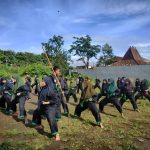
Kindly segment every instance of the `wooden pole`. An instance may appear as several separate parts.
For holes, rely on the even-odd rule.
[[[50,58],[49,58],[47,53],[43,46],[42,47],[42,48],[44,52],[46,59],[47,57],[48,64],[53,73],[55,77],[60,90],[63,97],[65,101],[66,104],[66,98],[63,91],[59,80],[54,71],[53,66],[50,60]]]

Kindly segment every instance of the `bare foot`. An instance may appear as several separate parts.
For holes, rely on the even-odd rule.
[[[135,111],[140,112],[140,110],[139,109],[135,109]]]
[[[56,134],[55,141],[60,141],[60,137],[59,134]]]
[[[122,118],[125,118],[124,114],[122,112],[121,114]]]
[[[103,130],[104,127],[102,123],[100,123],[100,126]]]

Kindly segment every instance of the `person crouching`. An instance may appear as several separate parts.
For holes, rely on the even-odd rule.
[[[77,117],[80,117],[81,116],[81,112],[82,112],[88,108],[89,108],[95,118],[97,125],[99,125],[102,129],[103,127],[103,123],[102,125],[101,120],[98,108],[96,106],[96,101],[95,103],[97,95],[92,84],[90,80],[89,81],[87,77],[84,82],[84,88],[82,92],[79,104],[76,106],[74,115]]]

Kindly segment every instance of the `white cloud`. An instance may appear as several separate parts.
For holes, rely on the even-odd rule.
[[[128,2],[126,1],[122,1],[118,2],[118,3],[117,5],[116,1],[112,1],[114,2],[111,2],[107,5],[109,6],[107,10],[104,10],[104,13],[113,14],[121,15],[124,14],[128,15],[131,14],[135,14],[141,12],[150,11],[149,3],[147,3],[143,1],[139,2],[140,1],[132,1]]]
[[[150,42],[146,42],[148,43],[142,43],[132,44],[137,47],[144,48],[150,47]]]
[[[93,21],[88,18],[77,18],[73,20],[73,23],[93,23],[95,21]]]
[[[114,27],[113,27],[109,33],[112,34],[116,35],[115,34],[127,33],[137,30],[141,28],[145,25],[150,23],[150,16],[148,15],[144,15],[146,16],[138,16],[134,18],[130,18],[125,20],[123,20]]]
[[[101,15],[101,14],[108,15],[114,15],[111,17],[115,17],[121,15],[130,15],[138,13],[146,12],[150,12],[150,2],[142,0],[144,1],[135,0],[137,1],[126,0],[122,1],[124,0],[91,0],[88,0],[84,1],[77,1],[77,3],[76,4],[72,3],[70,11],[75,12],[73,11],[77,11],[74,13],[77,14],[80,16],[83,15],[81,16]]]
[[[74,18],[73,23],[81,23],[86,22],[86,19],[82,18],[77,18],[79,19],[75,19]]]

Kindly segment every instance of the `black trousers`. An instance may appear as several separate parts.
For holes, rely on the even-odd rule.
[[[120,103],[117,97],[113,96],[111,97],[107,98],[109,97],[107,97],[100,101],[99,106],[100,111],[103,111],[105,105],[109,104],[107,103],[112,103],[117,109],[121,114],[122,112],[122,108]]]
[[[101,122],[101,119],[98,108],[96,107],[96,103],[92,101],[85,101],[82,106],[80,103],[76,106],[75,110],[74,115],[78,115],[76,116],[80,117],[82,112],[88,108],[89,108],[93,115],[96,121],[97,122]]]
[[[12,96],[11,96],[7,94],[4,95],[4,100],[6,103],[7,104],[6,111],[9,111],[11,108]]]
[[[78,84],[77,87],[77,92],[78,94],[80,89],[82,94],[83,88],[82,84]]]
[[[6,108],[4,96],[3,95],[0,99],[0,108],[5,109]]]
[[[55,116],[57,120],[61,119],[61,98],[59,94],[57,96],[56,107],[55,105],[56,109],[56,116]]]
[[[61,118],[61,105],[57,105],[56,108],[56,117],[55,115],[56,120],[62,119]]]
[[[69,113],[69,109],[67,103],[65,101],[64,97],[62,95],[61,99],[61,103],[64,110],[64,113]]]
[[[56,107],[54,106],[48,106],[50,107],[46,107],[45,112],[47,119],[47,120],[49,124],[52,135],[54,135],[58,133],[58,128],[56,118],[55,119],[56,113]]]
[[[66,96],[66,99],[68,103],[71,95],[72,96],[74,100],[75,103],[79,102],[78,101],[76,94],[76,91],[70,90]]]
[[[127,96],[126,94],[124,99],[124,96],[122,97],[120,101],[121,105],[122,107],[123,105],[126,101],[128,99],[129,99],[131,103],[134,110],[138,109],[135,99],[133,94],[127,94]]]
[[[25,107],[26,97],[25,96],[21,96],[20,98],[19,96],[19,106],[20,116],[26,116],[26,112]]]
[[[35,90],[35,94],[38,94],[39,96],[40,90],[40,86],[38,85],[36,85]]]
[[[14,100],[13,100],[11,104],[11,108],[13,111],[14,112],[18,111],[17,110],[17,105],[19,102],[19,97],[17,95]]]
[[[99,93],[97,96],[97,103],[99,100],[102,96],[106,96],[106,94],[102,92],[103,93]]]
[[[41,116],[42,115],[46,113],[44,113],[39,109],[37,108],[38,109],[34,110],[32,120],[33,123],[34,121],[37,125],[41,125],[41,119],[42,121]]]
[[[140,92],[135,96],[135,100],[136,102],[139,98],[144,97],[148,99],[150,102],[150,93]]]
[[[41,119],[42,121],[41,116],[41,115],[45,114],[50,127],[51,133],[52,135],[56,135],[58,132],[58,128],[56,118],[55,119],[56,113],[56,106],[54,105],[50,106],[51,105],[47,106],[43,106],[42,108],[38,109],[35,110],[33,114],[33,118],[32,121],[38,123],[36,124],[41,125]]]
[[[140,87],[135,87],[134,91],[134,95],[135,93],[140,91]]]

